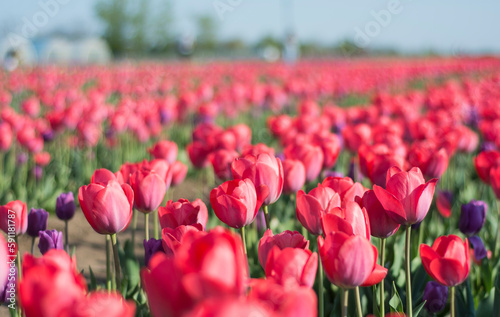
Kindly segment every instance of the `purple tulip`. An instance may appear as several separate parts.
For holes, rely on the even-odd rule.
[[[52,249],[62,250],[64,249],[63,244],[63,233],[56,230],[47,230],[45,231],[40,231],[39,234],[39,242],[38,246],[40,251],[42,255]]]
[[[433,281],[429,281],[424,290],[423,300],[427,301],[424,306],[429,312],[433,313],[437,313],[441,311],[445,308],[447,302],[448,296],[448,287],[442,285]]]
[[[43,209],[37,209],[31,208],[30,213],[29,211],[28,217],[27,234],[32,237],[34,238],[38,237],[39,233],[39,231],[43,231],[47,229],[49,213]]]
[[[36,180],[40,180],[42,178],[43,172],[43,168],[39,166],[34,166],[36,167],[33,167],[32,171],[32,175],[34,176]]]
[[[28,160],[28,158],[27,154],[23,153],[21,153],[17,156],[16,160],[16,164],[17,166],[21,166],[25,164]]]
[[[487,256],[487,251],[480,237],[476,236],[474,236],[469,238],[469,241],[474,251],[474,256],[478,262]]]
[[[76,207],[75,204],[74,200],[74,196],[72,192],[67,192],[69,193],[61,193],[58,198],[57,196],[56,205],[56,214],[59,219],[66,221],[66,220],[70,220],[74,215]]]
[[[484,224],[486,219],[486,215],[488,206],[484,201],[479,201],[473,200],[467,204],[463,204],[461,208],[461,212],[459,221],[458,226],[461,232],[468,236],[472,236],[476,234],[480,231]]]
[[[157,240],[153,238],[152,238],[147,241],[145,239],[143,243],[145,251],[145,265],[148,266],[149,262],[149,261],[152,257],[152,256],[158,252],[164,252],[162,242],[162,240]]]

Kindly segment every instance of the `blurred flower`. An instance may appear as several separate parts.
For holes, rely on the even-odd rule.
[[[438,190],[436,203],[438,211],[444,218],[448,218],[451,216],[453,200],[453,193],[449,191],[444,191]]]
[[[469,237],[469,241],[473,249],[474,253],[474,258],[476,261],[480,261],[487,256],[487,251],[483,242],[480,237],[476,236]]]
[[[423,305],[429,312],[434,313],[438,313],[442,311],[446,306],[448,298],[448,287],[445,286],[433,281],[429,281],[424,290],[423,300],[427,302]]]

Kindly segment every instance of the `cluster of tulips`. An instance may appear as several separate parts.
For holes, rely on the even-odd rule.
[[[218,63],[209,67],[194,65],[123,64],[110,67],[90,67],[75,71],[52,67],[0,74],[0,165],[2,175],[24,176],[5,169],[29,163],[34,175],[25,177],[27,191],[56,182],[70,186],[59,174],[73,165],[57,165],[52,178],[41,176],[59,156],[71,160],[65,149],[87,153],[81,164],[100,156],[86,178],[68,174],[78,186],[71,192],[36,200],[23,199],[14,177],[0,181],[0,228],[7,236],[0,235],[0,300],[7,304],[12,314],[31,316],[267,316],[385,316],[452,315],[496,316],[500,314],[498,260],[500,252],[500,211],[496,220],[487,211],[494,199],[500,200],[500,105],[500,62],[493,58],[400,61],[304,62],[293,68],[277,64],[243,63]],[[103,235],[106,263],[106,283],[99,284],[91,270],[81,273],[69,245],[70,221],[80,208],[94,232]],[[424,91],[408,89],[411,80],[461,74],[461,80],[429,85]],[[187,180],[209,190],[209,195],[173,197],[172,189]],[[65,224],[65,232],[47,229],[48,214],[37,202],[45,202]],[[337,101],[354,94],[367,97],[371,104],[341,107]],[[26,234],[32,239],[31,253],[17,247],[18,236]],[[138,216],[144,215],[144,235],[138,228]],[[33,255],[37,237],[40,257]],[[140,244],[143,250],[138,260],[136,252]],[[130,230],[131,240],[120,234]]]

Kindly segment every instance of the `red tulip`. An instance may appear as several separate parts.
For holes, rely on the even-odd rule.
[[[98,169],[94,171],[93,175],[91,177],[91,183],[94,184],[98,184],[105,185],[110,181],[116,181],[118,180],[115,174],[112,172],[106,169],[102,168],[103,169]]]
[[[8,276],[10,267],[10,263],[8,263],[8,262],[10,255],[7,246],[7,242],[2,234],[1,236],[0,234],[0,262],[1,260],[0,267],[0,288],[2,291],[6,288],[5,287],[8,282]]]
[[[102,234],[114,234],[122,231],[126,229],[131,221],[134,196],[132,188],[127,184],[120,185],[116,180],[111,180],[106,185],[90,183],[92,184],[80,187],[78,197],[82,210],[89,223],[96,232]]]
[[[17,200],[7,203],[6,205],[0,206],[0,229],[4,231],[7,234],[11,234],[20,235],[25,233],[27,229],[28,220],[27,219],[28,212],[26,203]]]
[[[185,233],[193,231],[196,232],[202,232],[203,228],[201,224],[197,223],[193,225],[181,225],[175,228],[166,227],[162,229],[162,244],[165,254],[172,256],[181,244],[182,242],[182,238],[187,234]]]
[[[237,124],[237,125],[230,127],[227,131],[231,132],[235,136],[236,144],[236,150],[240,152],[243,148],[251,143],[252,133],[252,129],[251,131],[250,127],[245,124]]]
[[[372,131],[369,125],[365,123],[361,123],[354,126],[347,126],[342,130],[342,134],[346,148],[352,152],[357,152],[361,145],[365,144],[369,144],[372,138]]]
[[[420,245],[420,254],[424,268],[429,275],[435,280],[443,285],[450,287],[458,285],[465,281],[468,276],[470,268],[469,249],[469,243],[466,238],[464,243],[458,236],[452,235],[447,236],[441,236],[434,241],[432,248],[427,245],[423,244]]]
[[[144,213],[148,213],[157,209],[163,200],[167,189],[164,178],[163,178],[153,170],[148,170],[143,168],[143,169],[137,171],[130,176],[130,185],[134,192],[134,199],[135,207],[140,211]]]
[[[174,163],[176,160],[178,152],[178,147],[176,143],[171,141],[165,140],[157,142],[152,146],[154,147],[149,148],[148,151],[155,159],[164,159],[170,164]]]
[[[366,210],[369,218],[371,235],[375,237],[382,238],[386,238],[396,233],[400,226],[400,224],[396,222],[391,218],[378,199],[374,191],[369,189],[362,197],[361,204]]]
[[[338,193],[340,197],[342,202],[342,206],[345,206],[346,203],[350,201],[356,201],[356,197],[362,197],[364,193],[367,189],[363,187],[363,185],[359,183],[355,182],[349,177],[334,177],[330,176],[323,180],[322,185],[330,188],[334,190],[334,192]]]
[[[295,317],[302,317],[304,316],[317,317],[317,296],[313,289],[306,287],[299,287],[287,288],[277,283],[271,279],[254,279],[251,283],[251,290],[248,297],[252,299],[256,299],[264,303],[280,316]]]
[[[9,124],[4,122],[0,123],[0,150],[3,151],[7,151],[11,146],[13,139],[13,132]]]
[[[231,165],[235,159],[239,157],[239,155],[236,151],[232,150],[221,149],[216,151],[210,155],[210,160],[213,167],[214,173],[217,177],[219,179],[223,181],[227,180],[232,179]]]
[[[374,191],[378,200],[395,222],[405,225],[410,225],[421,222],[427,214],[431,204],[437,179],[432,179],[426,183],[419,168],[412,168],[409,172],[401,171],[398,167],[394,167],[388,170],[386,190],[374,184]]]
[[[323,163],[323,168],[328,169],[332,168],[335,164],[340,153],[341,147],[340,142],[338,136],[332,133],[330,133],[323,136],[315,136],[314,141],[315,144],[321,147],[323,154],[324,158]]]
[[[313,286],[316,275],[318,263],[318,254],[307,250],[296,248],[287,248],[281,249],[277,246],[274,246],[269,253],[267,259],[265,269],[266,277],[274,279],[278,283],[289,288],[302,286],[311,287]]]
[[[304,238],[299,232],[287,230],[279,234],[274,235],[270,229],[267,229],[263,236],[259,241],[258,250],[259,261],[263,269],[265,269],[268,256],[269,253],[274,246],[276,246],[280,249],[289,248],[297,248],[307,250],[309,249],[309,241]]]
[[[370,239],[370,225],[367,213],[365,209],[360,207],[356,202],[347,202],[346,206],[342,208],[338,207],[333,208],[323,215],[321,221],[324,235],[327,235],[332,232],[343,232],[349,235],[359,235],[365,237],[366,239]]]
[[[330,210],[341,205],[340,196],[331,189],[318,183],[318,187],[314,188],[307,194],[301,190],[298,191],[296,201],[297,206],[296,211],[297,218],[302,225],[312,234],[317,235],[321,235],[323,232],[321,222],[322,216]]]
[[[283,189],[283,168],[280,160],[277,158],[266,153],[264,153],[257,156],[248,156],[234,160],[231,166],[234,179],[250,179],[257,188],[261,186],[266,187],[267,196],[263,196],[263,204],[268,205],[277,201],[281,194]]]
[[[276,315],[262,302],[255,300],[248,299],[244,297],[226,297],[224,298],[215,298],[206,300],[199,303],[194,309],[184,316],[187,317],[232,317],[236,316],[241,317],[252,317],[256,316],[261,317],[272,317]]]
[[[34,155],[36,156],[34,158],[36,165],[43,167],[49,164],[51,160],[51,156],[50,155],[48,152],[41,152]]]
[[[118,293],[110,293],[106,291],[97,291],[90,294],[90,295],[79,301],[66,312],[62,315],[70,317],[80,317],[84,316],[89,317],[97,316],[116,317],[134,317],[136,309],[134,302],[130,301],[125,301],[123,297]]]
[[[164,181],[166,186],[166,190],[168,190],[172,181],[172,171],[170,167],[170,165],[166,160],[162,159],[155,159],[149,162],[145,160],[144,161],[138,170],[142,169],[156,172]]]
[[[404,157],[396,154],[385,144],[378,144],[373,146],[361,145],[358,151],[359,165],[363,174],[367,176],[374,185],[384,186],[386,183],[387,170],[393,166],[398,166],[399,168],[403,168],[405,163]]]
[[[266,153],[272,156],[275,156],[275,152],[274,148],[270,147],[263,143],[259,143],[254,145],[250,144],[246,145],[243,149],[241,153],[241,157],[245,157],[247,155],[251,155],[258,156],[259,154]]]
[[[497,167],[493,168],[492,168],[490,172],[490,182],[493,190],[495,194],[496,198],[500,200],[500,166]]]
[[[200,224],[203,230],[205,228],[208,220],[208,211],[206,205],[199,199],[197,199],[191,203],[186,199],[180,199],[175,202],[171,200],[167,202],[166,206],[158,209],[160,224],[162,228],[170,228],[174,229],[179,226],[184,225],[189,225]]]
[[[440,178],[447,168],[448,167],[449,157],[448,153],[445,148],[439,148],[437,142],[429,141],[424,141],[420,142],[415,142],[410,149],[408,156],[408,160],[411,166],[420,168],[425,175],[430,178]]]
[[[500,152],[494,151],[485,151],[478,154],[478,155],[474,160],[474,164],[479,177],[486,183],[490,185],[490,173],[491,169],[496,167],[500,167]]]
[[[253,222],[262,203],[262,196],[267,197],[267,187],[263,185],[256,188],[250,179],[241,180],[237,179],[236,180],[228,181],[213,189],[210,194],[210,201],[215,214],[223,222],[229,226],[237,229],[247,225]]]
[[[131,163],[127,162],[123,164],[122,165],[119,171],[115,173],[118,182],[123,183],[129,184],[130,182],[130,176],[142,167],[142,163]]]
[[[206,234],[199,235],[195,232],[187,232],[182,239],[182,242],[175,252],[175,257],[169,257],[162,253],[156,253],[149,262],[149,267],[142,269],[141,273],[143,285],[148,297],[149,305],[153,316],[180,316],[191,309],[199,302],[212,298],[221,298],[225,296],[242,296],[246,291],[249,280],[248,267],[240,236],[219,227]]]
[[[170,171],[172,175],[172,181],[171,185],[173,186],[177,186],[183,182],[187,174],[188,170],[188,166],[179,161],[177,161],[170,165]]]
[[[306,170],[306,180],[310,182],[318,178],[319,175],[323,166],[324,157],[323,152],[321,148],[315,145],[304,143],[300,144],[290,145],[285,148],[284,152],[287,159],[294,159],[298,160],[302,162]]]
[[[18,281],[18,292],[21,306],[27,316],[61,316],[63,312],[71,309],[79,300],[84,300],[87,289],[86,282],[83,276],[76,271],[76,264],[67,253],[61,250],[49,250],[43,257],[37,258],[30,254],[26,254],[23,258],[22,274],[23,278]]]
[[[306,173],[305,168],[301,161],[297,160],[287,159],[283,161],[284,183],[284,193],[289,194],[294,194],[304,186],[306,178]]]
[[[207,145],[200,141],[194,141],[188,145],[186,149],[188,153],[190,160],[195,167],[198,168],[202,168],[206,166],[210,163],[208,159],[208,155],[210,154],[211,148],[207,146]]]
[[[376,267],[377,255],[377,250],[365,237],[354,235],[350,236],[342,232],[335,232],[327,235],[325,239],[321,236],[318,237],[318,248],[321,259],[326,275],[330,282],[342,288],[347,289],[362,285],[366,281],[368,281]]]

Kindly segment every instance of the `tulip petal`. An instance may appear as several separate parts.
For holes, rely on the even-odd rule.
[[[374,269],[370,275],[367,280],[365,280],[361,286],[364,287],[372,286],[378,284],[383,281],[383,280],[386,276],[388,272],[388,269],[378,264],[377,263]]]
[[[375,185],[374,184],[373,189],[377,198],[390,217],[396,222],[401,224],[405,224],[407,219],[405,211],[402,205],[398,199],[391,193],[379,186]]]
[[[457,260],[453,259],[441,258],[437,258],[432,261],[429,268],[432,273],[431,277],[432,276],[440,283],[449,287],[454,286],[460,284],[464,281],[467,276],[466,272],[466,268]]]

